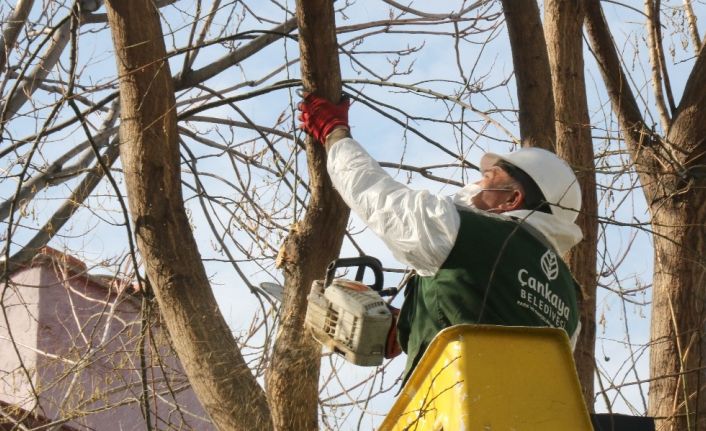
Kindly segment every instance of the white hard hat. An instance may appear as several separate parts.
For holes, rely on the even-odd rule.
[[[543,194],[550,207],[553,214],[563,220],[571,223],[575,222],[581,207],[581,191],[576,177],[570,166],[562,159],[550,151],[538,148],[523,148],[517,151],[503,155],[491,153],[484,154],[480,162],[481,171],[486,170],[502,160],[520,169],[532,178]]]

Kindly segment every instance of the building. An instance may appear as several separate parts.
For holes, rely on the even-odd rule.
[[[91,275],[85,264],[79,260],[46,247],[39,253],[30,266],[11,275],[11,283],[1,283],[0,348],[0,430],[7,429],[101,430],[146,430],[148,420],[154,430],[208,430],[215,429],[194,394],[170,345],[167,332],[160,327],[158,311],[143,309],[143,298],[130,283],[111,277]]]

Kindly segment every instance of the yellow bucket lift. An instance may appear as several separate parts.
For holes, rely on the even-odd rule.
[[[435,337],[378,431],[455,431],[466,430],[493,431],[498,430],[589,431],[593,429],[582,395],[567,335],[563,330],[550,328],[508,327],[480,325],[459,325],[445,329]]]

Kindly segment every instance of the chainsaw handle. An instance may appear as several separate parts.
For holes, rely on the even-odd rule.
[[[336,269],[348,267],[357,267],[355,279],[357,281],[362,282],[365,270],[365,268],[370,268],[373,272],[375,280],[373,286],[368,286],[379,293],[383,287],[383,277],[382,264],[377,258],[370,256],[358,256],[360,257],[344,258],[340,258],[333,261],[328,265],[324,284],[324,288],[328,287],[333,281]]]

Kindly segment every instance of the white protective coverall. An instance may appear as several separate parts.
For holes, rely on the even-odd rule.
[[[457,206],[464,206],[476,211],[470,200],[478,186],[472,185],[464,187],[453,197],[437,195],[425,190],[414,190],[396,181],[352,138],[345,138],[333,143],[328,154],[327,169],[333,184],[351,210],[359,216],[373,232],[382,239],[397,260],[413,268],[422,276],[433,276],[444,262],[455,244],[460,225],[460,219]],[[482,212],[492,217],[512,217],[527,223],[544,237],[561,256],[582,239],[581,229],[575,224],[566,222],[548,213],[525,210],[504,212],[500,215]]]

